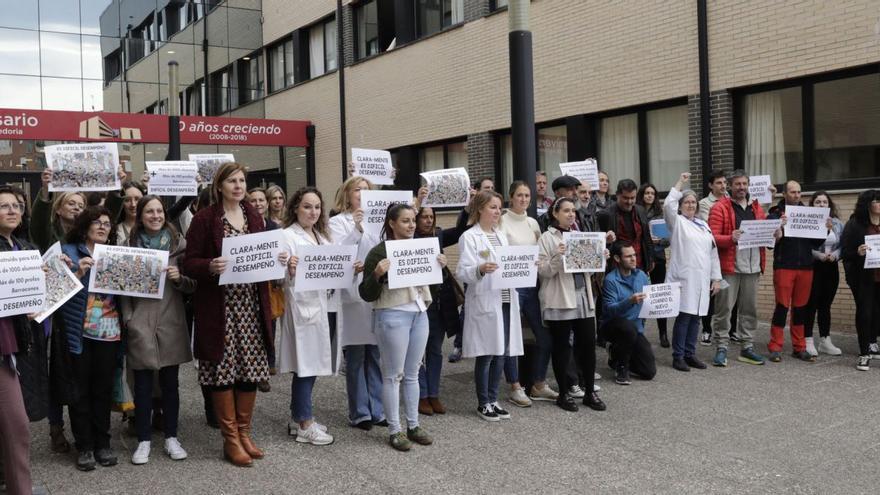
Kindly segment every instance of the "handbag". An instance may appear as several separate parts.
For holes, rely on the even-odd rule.
[[[269,288],[269,298],[271,310],[271,319],[276,319],[281,317],[284,313],[286,304],[285,299],[285,294],[283,289],[279,287],[275,287],[275,285],[270,283]]]
[[[443,268],[445,274],[447,283],[449,284],[455,297],[456,307],[459,307],[463,305],[465,301],[465,293],[462,287],[450,270],[446,267]]]

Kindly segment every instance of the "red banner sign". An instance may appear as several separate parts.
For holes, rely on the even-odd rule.
[[[168,117],[164,115],[36,110],[0,109],[0,139],[25,140],[130,142],[141,143],[168,143]],[[311,122],[300,121],[189,116],[180,116],[180,138],[182,144],[231,144],[249,146],[277,146],[308,147],[306,129]]]

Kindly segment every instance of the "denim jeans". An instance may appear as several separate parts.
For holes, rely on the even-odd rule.
[[[479,406],[483,406],[497,401],[498,396],[499,384],[504,367],[505,356],[509,354],[510,342],[510,304],[502,304],[505,347],[503,355],[488,355],[476,357],[475,362],[475,372],[474,370],[477,397]]]
[[[153,382],[154,370],[145,369],[143,370],[133,370],[134,382],[135,424],[139,441],[150,441],[152,432],[151,423],[153,400]],[[165,438],[177,437],[179,405],[178,380],[179,365],[173,365],[161,368],[158,372],[163,416],[163,432]]]
[[[424,360],[424,364],[419,370],[420,399],[430,397],[435,398],[439,397],[440,378],[441,374],[443,360],[442,347],[445,337],[445,330],[442,325],[439,312],[435,303],[428,308],[427,314],[429,326],[429,331]]]
[[[520,288],[515,290],[517,290],[519,299],[520,311],[528,323],[535,337],[538,351],[532,360],[533,366],[531,372],[531,382],[538,383],[545,381],[548,367],[550,361],[552,345],[552,339],[548,329],[543,325],[537,288]]]
[[[346,367],[346,384],[350,424],[354,425],[366,421],[379,422],[385,419],[384,411],[381,400],[382,380],[381,371],[379,365],[380,359],[379,348],[375,345],[353,345],[344,347]]]
[[[316,376],[304,377],[300,377],[294,373],[291,385],[291,404],[290,402],[291,418],[298,423],[313,419],[312,404],[312,391],[316,380]]]
[[[418,377],[419,369],[425,350],[429,332],[427,312],[411,312],[392,309],[376,309],[374,313],[374,328],[380,353],[380,365],[382,373],[382,400],[390,435],[402,431],[400,420],[400,386],[402,381],[404,409],[408,429],[419,426],[418,417],[419,384]]]
[[[700,328],[700,316],[690,314],[681,312],[675,319],[673,330],[673,340],[672,344],[673,352],[673,358],[677,359],[694,356],[696,352],[696,344]]]

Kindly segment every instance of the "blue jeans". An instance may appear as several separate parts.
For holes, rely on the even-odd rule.
[[[290,402],[291,418],[298,423],[313,419],[312,406],[312,391],[316,380],[316,376],[305,377],[301,377],[294,373],[291,385],[291,404]]]
[[[439,397],[440,378],[441,374],[443,360],[442,347],[445,337],[445,333],[436,304],[432,304],[429,308],[427,312],[429,327],[429,331],[424,360],[424,366],[420,367],[419,372],[420,398],[425,398],[430,397],[435,398]]]
[[[400,420],[400,386],[403,381],[403,395],[404,409],[408,428],[418,427],[418,410],[419,390],[418,373],[428,338],[428,318],[426,312],[410,312],[391,309],[376,309],[374,313],[374,328],[380,353],[380,362],[382,374],[382,400],[390,435],[402,431]]]
[[[552,348],[552,338],[547,328],[543,325],[537,288],[520,288],[515,290],[517,290],[519,299],[520,311],[528,323],[535,337],[538,351],[533,359],[533,367],[530,380],[534,383],[540,383],[545,381],[548,367],[550,361]]]
[[[506,357],[509,353],[510,329],[510,304],[502,304],[503,321],[505,345],[504,354],[495,356],[491,355],[479,356],[475,358],[475,370],[474,372],[478,405],[483,406],[497,401],[498,396],[499,384],[502,372],[505,366]]]
[[[701,318],[699,316],[681,312],[675,319],[673,330],[673,337],[672,341],[673,355],[673,359],[680,359],[684,357],[691,357],[695,355],[696,351],[696,345],[700,327],[700,322]]]
[[[385,419],[381,398],[382,382],[381,371],[379,365],[380,359],[379,350],[376,345],[351,345],[344,348],[346,359],[346,385],[350,424],[354,425],[366,421],[379,422]]]

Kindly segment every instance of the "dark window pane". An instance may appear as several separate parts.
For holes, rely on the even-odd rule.
[[[378,25],[377,14],[377,5],[375,1],[362,6],[356,11],[357,25],[358,58],[364,58],[379,53]]]
[[[790,179],[803,181],[803,126],[801,92],[800,86],[785,89],[745,95],[742,107],[743,151],[744,166],[749,175],[770,175],[772,180],[777,183]]]

